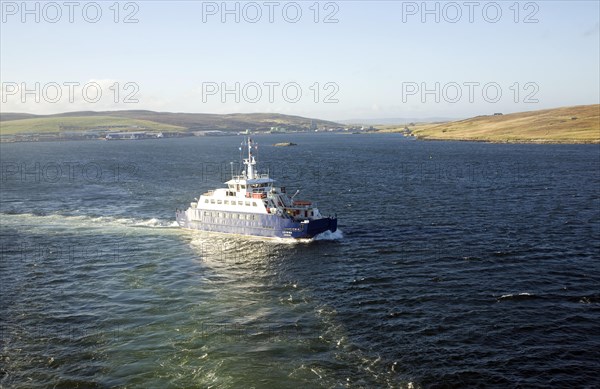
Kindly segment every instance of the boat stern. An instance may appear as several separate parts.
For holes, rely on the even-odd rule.
[[[180,227],[187,228],[188,226],[188,219],[185,211],[177,209],[176,212],[176,221]]]

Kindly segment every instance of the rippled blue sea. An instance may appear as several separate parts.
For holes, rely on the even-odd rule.
[[[338,214],[340,231],[308,242],[271,241],[181,230],[173,225],[175,208],[186,208],[201,192],[218,186],[230,177],[231,161],[238,163],[240,136],[130,141],[1,144],[0,387],[260,388],[491,387],[600,387],[600,145],[526,145],[415,141],[396,135],[297,134],[257,136],[261,166],[300,198],[317,201],[322,214]],[[282,141],[299,143],[296,147],[271,147]]]

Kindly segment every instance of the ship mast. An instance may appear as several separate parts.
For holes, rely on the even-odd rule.
[[[256,166],[256,162],[254,157],[252,154],[252,141],[249,137],[248,140],[248,159],[244,159],[244,164],[247,165],[247,179],[251,180],[255,178],[254,164]]]

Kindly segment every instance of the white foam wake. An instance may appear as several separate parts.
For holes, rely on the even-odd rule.
[[[152,218],[148,220],[141,220],[135,221],[133,225],[137,227],[163,228],[167,228],[178,227],[178,223],[176,221],[172,220],[164,221],[165,220],[160,220],[156,218]]]
[[[314,240],[339,240],[343,239],[343,232],[339,229],[338,228],[335,232],[327,231],[324,232],[314,237]]]
[[[23,213],[21,214],[3,214],[7,218],[12,218],[29,220],[42,219],[46,224],[50,222],[57,225],[68,224],[74,224],[82,226],[89,224],[95,227],[102,226],[116,225],[126,227],[166,228],[178,227],[177,221],[171,220],[161,220],[157,218],[146,219],[132,218],[128,218],[113,216],[68,215],[64,215],[56,213],[42,215],[38,215],[30,213]]]

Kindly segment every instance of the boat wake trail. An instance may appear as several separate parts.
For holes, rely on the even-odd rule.
[[[74,227],[86,228],[84,227],[97,228],[123,227],[148,228],[178,228],[177,222],[173,220],[163,220],[156,218],[146,219],[111,216],[71,215],[66,215],[58,213],[41,214],[37,213],[23,213],[19,214],[13,213],[2,213],[4,222],[5,221],[9,224],[11,219],[18,225],[30,222],[35,225],[60,226],[66,227],[70,225]]]
[[[175,228],[179,227],[178,223],[173,220],[162,220],[155,218],[151,218],[153,219],[146,220],[126,219],[122,219],[127,221],[128,223],[133,222],[133,226],[136,227],[159,228]]]

